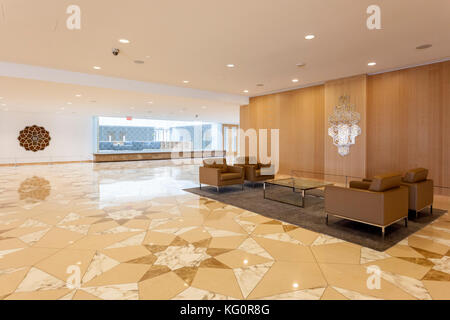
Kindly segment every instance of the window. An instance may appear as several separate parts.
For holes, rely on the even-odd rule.
[[[97,138],[97,153],[112,153],[161,152],[184,151],[214,151],[222,149],[222,124],[206,122],[182,121],[155,120],[143,119],[132,119],[105,117],[98,117],[96,134]]]

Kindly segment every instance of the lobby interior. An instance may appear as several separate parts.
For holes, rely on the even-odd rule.
[[[137,1],[133,7],[120,1],[0,0],[0,35],[3,42],[0,58],[0,300],[204,300],[215,299],[262,300],[450,300],[450,47],[449,1],[388,1],[348,0],[206,1]]]

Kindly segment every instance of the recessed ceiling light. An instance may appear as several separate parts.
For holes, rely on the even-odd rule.
[[[126,44],[130,43],[130,41],[126,39],[119,39],[119,42],[125,44]]]
[[[292,79],[292,82],[295,83],[299,82],[299,79]]]
[[[226,66],[229,68],[233,68],[236,66],[233,64],[227,64]]]
[[[77,97],[81,97],[83,95],[79,94],[74,95]]]
[[[7,104],[2,103],[1,106],[7,106]]]
[[[188,84],[190,82],[188,80],[184,80],[183,83]]]
[[[248,93],[250,91],[248,90],[243,90],[244,93]]]
[[[305,66],[307,64],[303,63],[297,63],[296,66],[300,68]]]
[[[433,46],[430,44],[422,44],[424,45],[417,46],[416,49],[421,50],[430,48]]]
[[[102,68],[98,66],[96,66],[92,67],[96,70],[100,70]]]
[[[68,105],[72,105],[72,102],[67,102]]]
[[[202,109],[207,109],[207,106],[202,106]]]
[[[149,101],[146,103],[150,104],[153,104],[153,101]]]
[[[376,64],[376,62],[370,62],[369,61],[368,66],[375,66]]]
[[[148,55],[146,55],[145,58],[147,58],[147,59],[151,57]]]
[[[310,35],[306,35],[305,38],[307,40],[311,40],[315,38],[315,35],[309,34]]]
[[[134,110],[136,108],[134,107],[130,107],[131,110]]]
[[[134,60],[134,63],[137,64],[143,64],[146,63],[142,60]]]
[[[61,107],[60,110],[65,110],[65,108],[63,107]]]
[[[298,288],[299,286],[299,284],[297,283],[293,283],[292,287],[293,285],[293,288]]]
[[[2,99],[4,99],[4,97],[0,97],[0,101]]]

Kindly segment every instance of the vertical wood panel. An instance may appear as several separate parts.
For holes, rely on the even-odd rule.
[[[449,186],[449,133],[448,129],[450,118],[449,92],[450,84],[450,62],[440,63],[371,76],[368,80],[368,148],[367,152],[368,170],[368,175],[371,176],[389,171],[398,171],[403,172],[414,167],[424,167],[430,169],[430,178],[435,179],[435,184]]]

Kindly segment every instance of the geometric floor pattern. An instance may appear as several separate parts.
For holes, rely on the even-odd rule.
[[[59,299],[63,300],[108,299],[299,299],[304,300],[339,299],[450,299],[450,216],[446,214],[385,252],[380,252],[301,228],[248,211],[182,191],[197,184],[198,166],[167,161],[109,164],[75,164],[44,166],[0,167],[0,299]],[[376,266],[381,271],[378,289],[368,286],[369,270]],[[435,207],[450,210],[450,197],[436,197]],[[28,179],[41,182],[45,192],[40,191],[38,182],[24,190],[19,186]]]

